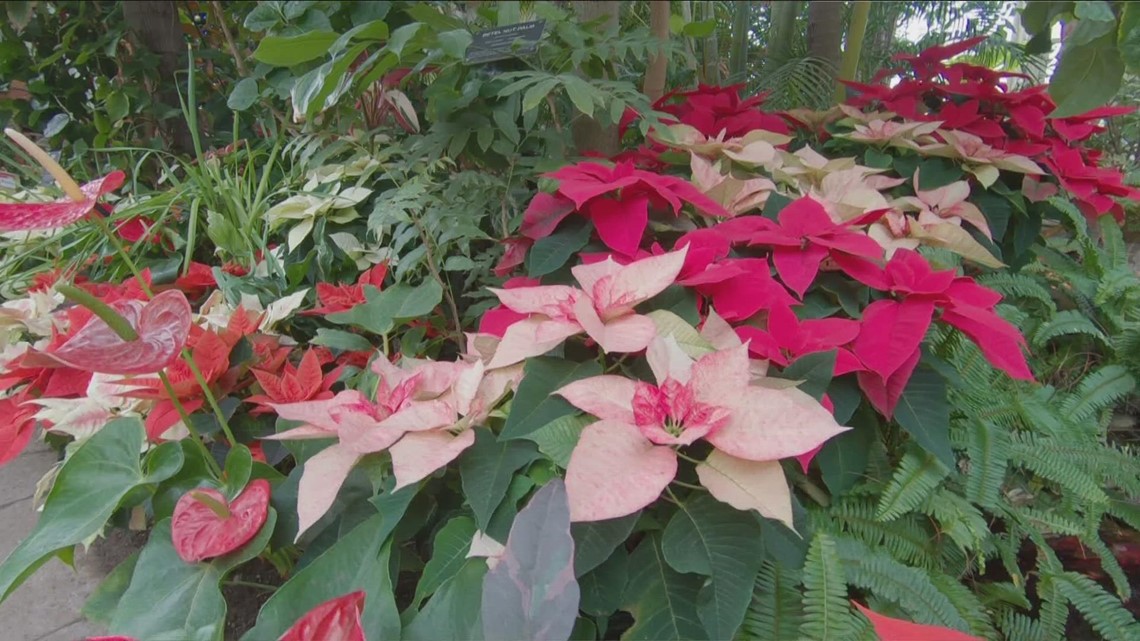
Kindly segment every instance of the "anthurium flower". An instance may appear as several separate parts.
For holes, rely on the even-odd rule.
[[[576,381],[555,392],[577,407],[601,419],[585,428],[569,462],[566,479],[572,521],[593,521],[621,517],[651,504],[674,478],[677,468],[677,449],[703,439],[719,453],[706,467],[701,480],[714,496],[729,503],[759,510],[763,515],[790,520],[790,494],[776,460],[803,453],[842,431],[825,408],[795,388],[775,389],[753,385],[746,345],[710,353],[693,361],[671,336],[654,340],[646,354],[657,385],[608,374]],[[753,499],[742,502],[741,491],[721,492],[734,483]]]
[[[302,422],[301,426],[267,438],[286,440],[336,438],[337,442],[305,461],[298,491],[299,537],[328,511],[349,472],[364,455],[387,450],[407,432],[433,430],[452,425],[456,422],[456,409],[446,400],[417,401],[415,397],[418,388],[425,384],[423,372],[399,370],[399,375],[382,378],[373,403],[356,390],[342,391],[329,399],[270,405],[283,419]]]
[[[210,488],[198,488],[183,495],[176,504],[171,523],[171,530],[174,547],[180,558],[187,563],[193,563],[228,554],[240,548],[255,537],[267,519],[270,495],[270,483],[263,479],[255,479],[230,503],[221,492]]]
[[[364,591],[357,591],[324,602],[313,608],[289,628],[277,641],[366,641],[361,620],[366,595]]]
[[[0,232],[7,232],[58,228],[74,223],[89,214],[95,207],[100,197],[119,188],[125,180],[125,174],[117,170],[103,177],[80,186],[71,178],[61,166],[37,145],[18,132],[7,128],[4,133],[45,168],[64,191],[66,198],[48,203],[0,203]]]
[[[324,376],[315,350],[307,350],[302,358],[298,367],[285,363],[280,374],[276,375],[268,371],[253,369],[252,373],[265,393],[248,397],[245,401],[258,405],[250,414],[259,414],[273,411],[271,403],[284,404],[312,400],[324,400],[332,397],[331,387],[340,375],[341,367]]]
[[[691,184],[678,177],[662,175],[634,168],[632,164],[624,163],[611,167],[598,163],[584,162],[564,168],[546,175],[559,181],[558,193],[573,202],[578,211],[592,220],[600,238],[610,248],[629,256],[636,254],[648,223],[649,207],[669,208],[677,215],[685,202],[693,204],[699,212],[710,216],[729,217],[729,213]]]
[[[953,629],[938,626],[918,624],[904,620],[891,618],[874,612],[858,603],[853,601],[853,605],[865,616],[870,620],[880,641],[915,641],[919,640],[942,641],[983,641],[979,638]]]
[[[31,361],[47,367],[64,366],[87,371],[126,375],[146,374],[160,371],[173,361],[186,343],[190,329],[192,312],[184,294],[176,290],[170,290],[159,294],[145,304],[133,300],[116,302],[111,306],[128,322],[138,335],[136,340],[124,340],[101,319],[93,318],[64,343],[50,351],[36,353]]]
[[[822,205],[808,196],[796,200],[784,207],[778,214],[778,222],[762,217],[753,217],[755,228],[751,233],[749,245],[771,245],[773,264],[786,286],[802,298],[806,290],[816,278],[821,261],[834,253],[842,253],[876,260],[882,256],[882,250],[876,242],[864,234],[854,231],[850,227],[833,222]]]
[[[849,262],[847,272],[868,286],[893,293],[898,298],[877,300],[864,309],[861,330],[853,345],[853,352],[868,369],[859,373],[860,384],[878,411],[889,417],[919,357],[919,347],[936,311],[941,310],[940,320],[960,330],[976,343],[989,362],[1015,379],[1033,380],[1022,350],[1026,343],[1017,328],[1000,317],[993,309],[1001,298],[999,294],[976,284],[972,278],[957,276],[953,270],[935,271],[921,255],[911,250],[898,250],[882,271],[870,265],[865,270]]]
[[[0,414],[4,419],[0,424],[0,466],[16,458],[27,446],[35,432],[35,407],[24,403],[28,400],[21,395],[0,398]]]
[[[645,349],[657,331],[649,318],[634,312],[635,307],[655,296],[674,282],[684,263],[687,247],[676,251],[620,265],[611,258],[601,262],[573,267],[571,271],[583,289],[560,285],[491,290],[507,309],[528,316],[507,328],[489,369],[504,367],[547,352],[568,338],[584,331],[607,352],[634,352]]]

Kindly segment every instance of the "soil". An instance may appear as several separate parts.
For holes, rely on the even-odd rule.
[[[228,606],[225,634],[225,641],[236,641],[254,626],[260,609],[272,594],[268,589],[244,585],[223,584],[222,592]],[[283,582],[273,565],[261,559],[255,559],[227,577],[227,583],[231,581],[239,581],[279,587]]]

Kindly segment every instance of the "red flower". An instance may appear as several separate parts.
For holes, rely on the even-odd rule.
[[[323,602],[308,612],[283,634],[277,641],[365,641],[361,620],[365,597],[365,592],[357,591],[352,593]]]
[[[740,91],[745,85],[738,84],[729,86],[719,86],[699,85],[696,90],[672,92],[664,96],[653,105],[656,110],[672,115],[682,123],[694,127],[707,137],[716,137],[723,131],[727,138],[741,137],[751,131],[759,129],[785,134],[790,131],[785,121],[777,115],[764,112],[759,108],[766,98],[766,93],[745,99],[740,98]]]
[[[275,375],[270,372],[254,369],[253,374],[265,393],[248,397],[245,401],[259,406],[250,414],[270,413],[274,411],[269,403],[292,403],[313,400],[323,400],[332,397],[331,387],[336,381],[341,371],[340,367],[322,378],[321,366],[317,355],[312,349],[304,354],[298,367],[286,363],[280,375]]]
[[[173,285],[191,297],[196,298],[202,295],[209,289],[217,286],[211,266],[197,262],[191,262],[186,274],[178,276]]]
[[[526,254],[533,243],[532,239],[525,237],[512,237],[502,241],[506,248],[502,257],[498,264],[492,270],[496,276],[504,276],[512,271],[517,267],[523,264]]]
[[[477,332],[496,336],[502,338],[507,328],[515,323],[528,317],[529,315],[516,312],[501,304],[484,312],[479,321]],[[508,289],[539,286],[541,282],[538,278],[516,277],[503,282],[502,289]]]
[[[105,176],[80,187],[81,195],[78,199],[67,198],[47,203],[0,203],[0,232],[48,229],[66,226],[83,218],[95,208],[99,197],[120,188],[126,178],[122,171],[115,171]]]
[[[786,366],[802,356],[813,353],[837,350],[837,360],[833,373],[837,376],[864,369],[858,359],[844,346],[850,344],[860,333],[860,324],[853,320],[837,318],[799,320],[789,307],[775,307],[768,312],[767,331],[748,325],[736,327],[736,333],[742,340],[749,341],[749,351],[782,366]]]
[[[23,403],[27,400],[22,394],[17,396],[0,399],[0,414],[4,419],[0,424],[0,466],[16,458],[26,447],[34,434],[36,406]]]
[[[920,640],[939,641],[983,641],[978,638],[959,631],[943,627],[918,624],[898,619],[887,617],[874,612],[858,603],[852,602],[858,610],[870,620],[880,641],[916,641]]]
[[[356,283],[352,285],[336,285],[328,283],[316,283],[316,290],[317,296],[321,306],[301,313],[305,315],[324,315],[346,311],[358,305],[366,302],[364,286],[371,286],[381,290],[387,272],[387,262],[383,262],[362,273]]]
[[[172,519],[171,530],[174,548],[184,562],[193,563],[227,554],[240,548],[254,538],[267,520],[270,494],[270,483],[263,479],[251,480],[242,493],[232,502],[228,503],[220,491],[208,488],[195,489],[182,496],[176,505]],[[217,513],[215,509],[225,509],[229,514],[224,516]],[[199,500],[203,495],[207,501]]]

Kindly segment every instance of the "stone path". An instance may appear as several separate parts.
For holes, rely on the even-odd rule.
[[[133,551],[131,544],[120,536],[109,540],[100,540],[85,554],[81,548],[77,551],[75,571],[55,558],[44,565],[0,605],[0,637],[6,641],[83,641],[86,637],[103,633],[97,626],[86,621],[79,612],[87,597],[114,566]],[[18,459],[0,468],[0,559],[5,558],[32,530],[38,519],[38,513],[34,511],[32,498],[36,483],[56,463],[57,456],[44,443],[33,443]]]

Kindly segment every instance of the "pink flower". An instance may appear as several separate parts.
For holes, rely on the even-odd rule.
[[[753,374],[745,345],[707,354],[693,361],[671,336],[654,340],[646,354],[657,385],[608,374],[572,382],[556,392],[578,408],[601,419],[585,428],[569,462],[566,478],[572,521],[591,521],[622,517],[650,504],[673,479],[678,466],[676,448],[704,439],[717,450],[697,470],[703,484],[718,498],[743,509],[755,509],[768,516],[791,522],[790,494],[776,460],[807,452],[847,428],[839,427],[826,409],[795,388],[776,389],[751,385]]]
[[[856,602],[852,602],[859,611],[870,620],[880,641],[916,641],[922,639],[933,641],[981,641],[981,639],[956,630],[937,626],[919,624],[878,614]]]
[[[491,290],[507,309],[527,317],[508,326],[489,368],[504,367],[545,353],[572,336],[585,332],[607,352],[635,352],[644,349],[657,332],[652,320],[634,312],[634,307],[654,297],[674,282],[684,263],[687,247],[680,250],[620,265],[611,258],[596,263],[575,266],[571,271],[583,289],[560,285]]]

